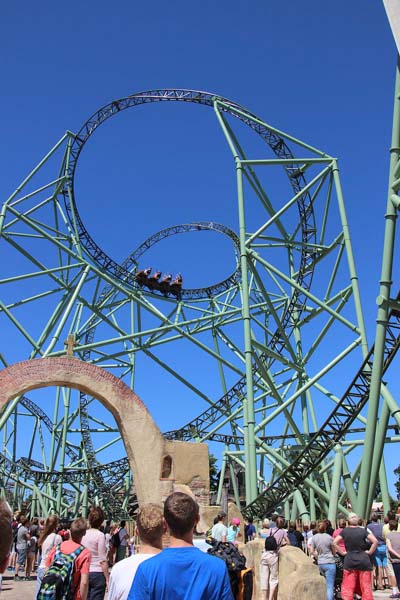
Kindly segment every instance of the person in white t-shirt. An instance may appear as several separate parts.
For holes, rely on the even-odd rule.
[[[50,515],[46,520],[44,527],[38,539],[38,546],[41,552],[41,560],[38,567],[36,583],[36,592],[35,599],[40,589],[41,582],[47,569],[46,564],[47,557],[53,547],[61,544],[62,540],[61,536],[56,533],[59,523],[58,517],[55,515]]]
[[[212,527],[211,537],[218,542],[223,541],[221,542],[226,542],[227,532],[228,534],[228,529],[225,524],[226,514],[225,512],[220,512],[217,517],[218,519],[217,523]]]
[[[162,507],[156,504],[150,503],[142,505],[138,512],[136,529],[140,539],[140,552],[132,555],[116,563],[112,568],[109,585],[108,600],[126,600],[132,584],[137,569],[140,563],[159,553],[162,549],[162,537],[165,530]]]

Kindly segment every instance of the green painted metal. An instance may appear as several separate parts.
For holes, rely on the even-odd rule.
[[[335,454],[334,467],[332,477],[331,494],[329,504],[328,518],[331,522],[335,522],[337,514],[337,507],[339,499],[340,481],[342,473],[343,452],[340,443],[334,447]]]
[[[385,218],[385,231],[379,294],[377,300],[378,308],[377,313],[375,339],[375,351],[371,379],[365,442],[363,454],[357,500],[357,510],[366,519],[370,510],[371,491],[375,488],[376,483],[377,469],[371,477],[371,472],[374,456],[379,459],[375,452],[375,443],[380,394],[381,390],[381,377],[384,353],[386,331],[392,287],[392,273],[395,244],[396,221],[398,208],[392,199],[393,189],[400,160],[400,64],[398,59],[396,71],[395,96],[394,103],[392,137],[392,141],[390,153],[389,182],[389,187]]]
[[[187,425],[177,422],[166,438],[223,443],[224,450],[217,503],[221,503],[224,477],[230,473],[236,502],[244,501],[236,484],[236,469],[244,471],[246,504],[252,501],[301,453],[332,407],[337,405],[347,383],[340,374],[367,354],[367,344],[354,257],[336,158],[275,128],[233,102],[202,92],[157,90],[150,93],[134,95],[98,111],[77,135],[68,132],[33,170],[0,209],[0,235],[3,246],[25,263],[20,272],[0,274],[4,297],[0,295],[0,324],[14,331],[18,359],[65,355],[64,341],[71,332],[76,337],[75,355],[112,371],[134,389],[143,389],[143,364],[151,364],[161,381],[165,375],[178,388],[185,402],[202,402],[206,409]],[[236,177],[237,194],[236,235],[238,242],[237,279],[207,295],[162,296],[136,284],[135,275],[139,264],[135,251],[121,265],[108,268],[100,247],[92,256],[75,199],[73,176],[81,145],[105,119],[146,101],[190,101],[208,106],[233,158],[232,177]],[[25,397],[13,400],[1,413],[0,484],[11,491],[17,504],[33,490],[33,510],[86,514],[89,503],[100,500],[115,518],[129,513],[132,488],[122,445],[111,417],[100,412],[95,400],[58,387],[46,409]],[[320,463],[289,500],[285,513],[309,520],[322,508],[347,510],[336,492],[342,466],[347,497],[354,499],[356,478],[346,468],[345,458],[358,448],[355,439],[343,437],[343,464],[331,454]],[[212,386],[202,384],[162,352],[164,347],[173,350],[178,343],[208,362]],[[31,460],[31,473],[23,462],[17,433],[28,413],[35,422],[25,455]],[[236,122],[246,125],[266,143],[260,158],[249,152]],[[36,329],[27,325],[26,312],[48,302],[47,319]],[[284,173],[287,189],[277,194],[268,185],[278,171]],[[44,180],[57,150],[64,153],[50,182]],[[122,452],[114,476],[105,456]],[[382,389],[391,414],[398,405],[388,390]],[[386,495],[385,468],[377,456],[376,466]],[[0,357],[4,366],[17,359],[2,347]],[[386,432],[381,414],[381,440],[383,445]],[[48,250],[44,255],[35,244],[40,241]],[[400,177],[396,166],[394,184]],[[68,473],[76,473],[75,482]]]

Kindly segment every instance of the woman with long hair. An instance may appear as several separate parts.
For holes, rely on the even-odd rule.
[[[99,530],[105,519],[104,511],[99,507],[94,506],[90,510],[88,520],[90,526],[80,543],[91,551],[91,558],[89,574],[89,587],[87,600],[103,600],[109,580],[109,575],[105,534]]]
[[[56,532],[59,522],[57,515],[50,515],[46,520],[44,527],[38,539],[38,547],[41,554],[41,560],[38,567],[37,574],[35,599],[36,598],[40,588],[42,580],[46,570],[46,559],[51,549],[56,545],[62,543],[62,538]]]

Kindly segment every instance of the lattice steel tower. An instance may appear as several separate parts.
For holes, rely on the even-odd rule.
[[[175,89],[147,91],[116,100],[97,111],[76,134],[67,132],[3,205],[0,215],[1,254],[0,326],[3,336],[0,358],[4,366],[21,359],[63,355],[68,335],[77,357],[111,370],[134,389],[147,363],[182,386],[186,403],[203,401],[205,410],[185,425],[176,416],[176,428],[164,434],[170,439],[223,443],[221,478],[216,501],[220,503],[224,480],[229,473],[236,502],[247,505],[245,512],[260,516],[278,507],[291,517],[315,518],[318,511],[334,518],[337,512],[357,503],[358,462],[366,420],[362,410],[368,400],[373,354],[367,343],[357,276],[336,158],[271,126],[236,103],[208,92]],[[120,264],[105,253],[91,235],[79,208],[84,199],[76,194],[75,172],[82,149],[102,124],[123,111],[148,103],[188,103],[207,106],[218,136],[222,130],[232,159],[232,178],[236,178],[237,196],[228,225],[210,221],[170,224],[143,242]],[[103,416],[97,400],[61,387],[41,402],[29,396],[12,400],[1,415],[1,486],[17,505],[28,501],[34,514],[54,509],[63,515],[86,511],[89,503],[100,501],[114,518],[134,509],[131,474],[112,415]],[[208,231],[220,234],[231,239],[236,268],[224,280],[202,288],[187,288],[184,281],[143,272],[146,252],[171,235]],[[208,366],[204,384],[178,364],[182,347],[186,357],[192,352],[203,354]],[[386,373],[398,348],[398,312],[391,311],[382,365]],[[249,134],[259,138],[259,155],[246,148]],[[385,504],[388,498],[383,462],[380,477]],[[236,475],[244,473],[245,497],[241,497]],[[169,360],[159,349],[169,347]]]

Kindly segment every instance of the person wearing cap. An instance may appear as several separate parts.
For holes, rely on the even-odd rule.
[[[362,600],[373,600],[371,572],[372,568],[371,557],[375,550],[378,544],[376,537],[365,528],[358,525],[358,516],[354,513],[348,514],[348,526],[342,530],[340,534],[335,537],[334,543],[337,547],[342,539],[345,544],[346,552],[344,558],[344,572],[341,590],[342,600],[353,600],[356,590],[361,589]]]
[[[220,512],[217,516],[218,521],[213,527],[211,532],[211,536],[215,541],[220,542],[227,542],[227,536],[228,530],[225,524],[226,514],[225,512]]]
[[[233,518],[232,519],[231,524],[228,529],[226,539],[229,542],[235,543],[237,544],[238,543],[237,539],[240,535],[240,519],[239,519],[235,517]]]

